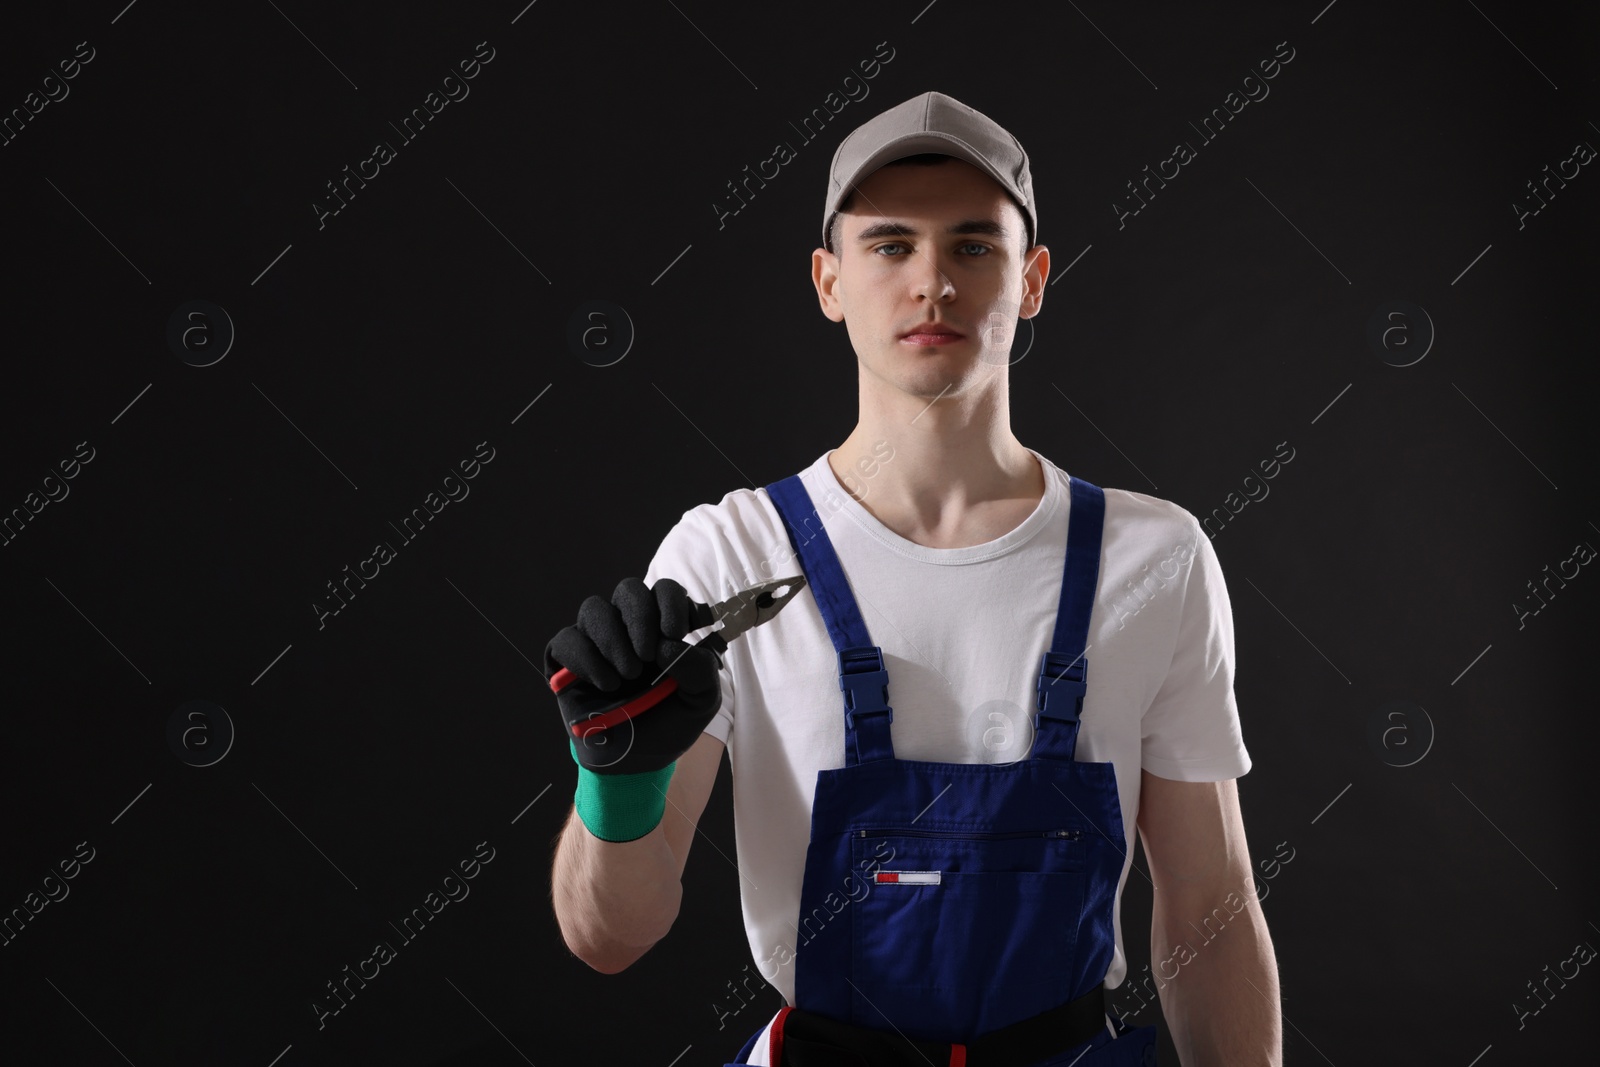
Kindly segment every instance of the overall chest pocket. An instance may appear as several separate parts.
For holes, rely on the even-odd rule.
[[[1085,833],[1078,827],[1021,831],[870,829],[853,831],[854,868],[870,872],[867,896],[856,905],[852,923],[852,979],[856,1021],[861,1025],[896,1028],[931,1039],[958,1042],[1059,1005],[1071,997],[1076,948],[1086,888]]]

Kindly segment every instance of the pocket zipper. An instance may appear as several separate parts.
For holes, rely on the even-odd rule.
[[[1066,829],[1022,831],[945,831],[902,829],[861,829],[856,832],[858,837],[911,837],[981,839],[1022,838],[1036,838],[1078,840],[1085,834],[1082,829]]]

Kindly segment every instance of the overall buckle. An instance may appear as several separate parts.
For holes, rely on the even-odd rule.
[[[840,688],[845,696],[847,725],[853,729],[856,725],[855,717],[859,715],[885,714],[887,723],[892,722],[893,717],[887,694],[888,675],[879,646],[859,646],[840,650],[837,654]]]
[[[1072,723],[1079,722],[1079,710],[1086,691],[1086,657],[1081,654],[1076,656],[1047,650],[1042,658],[1037,691],[1038,699],[1038,716]]]

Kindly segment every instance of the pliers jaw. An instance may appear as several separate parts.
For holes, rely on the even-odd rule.
[[[725,642],[730,642],[749,630],[770,620],[806,586],[806,578],[802,575],[794,577],[776,579],[748,588],[721,602],[711,606],[711,613],[723,624],[714,633]]]

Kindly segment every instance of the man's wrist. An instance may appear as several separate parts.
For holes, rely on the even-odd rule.
[[[579,771],[573,802],[579,818],[594,837],[613,843],[623,843],[644,837],[659,825],[664,815],[667,787],[676,765],[676,761],[656,770],[632,774],[598,774],[583,766],[577,758],[575,741],[569,741],[574,761],[578,763]]]

